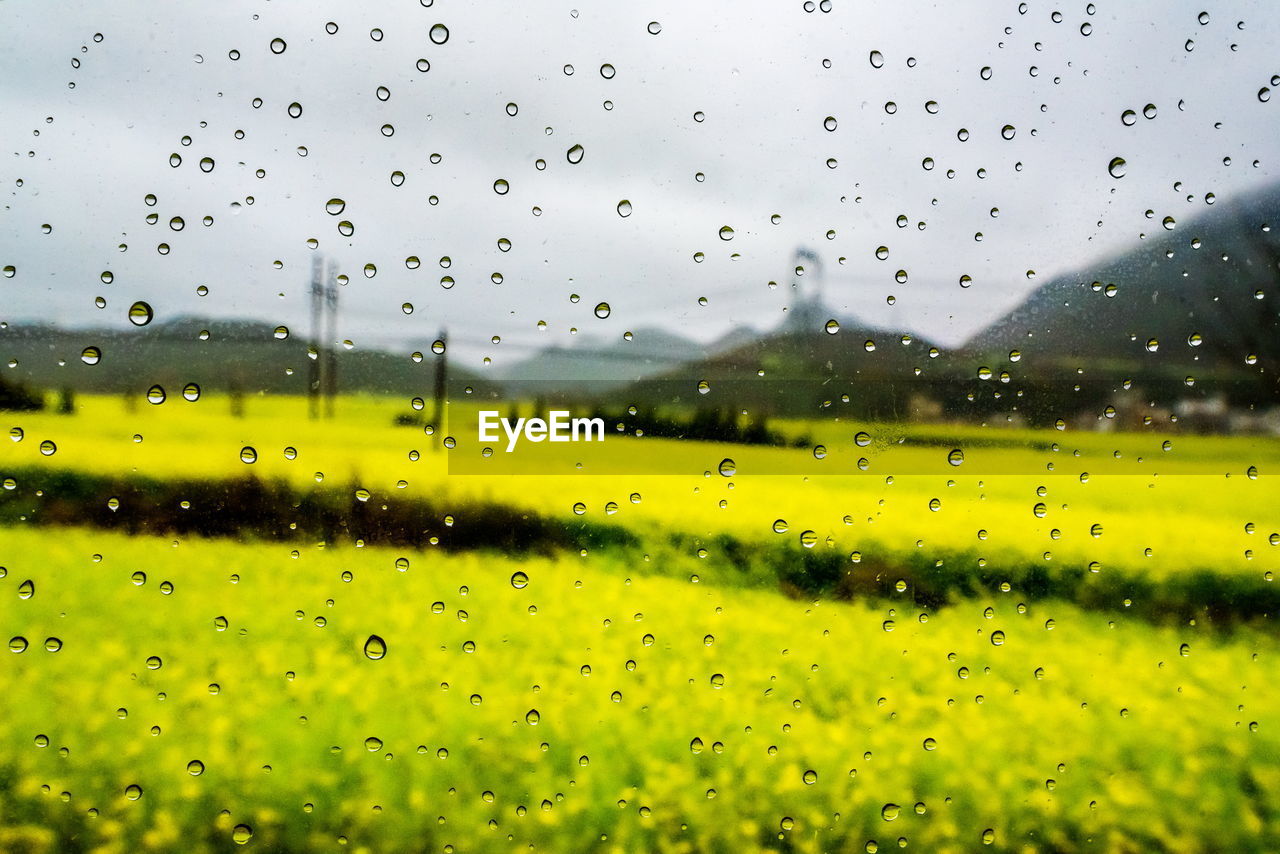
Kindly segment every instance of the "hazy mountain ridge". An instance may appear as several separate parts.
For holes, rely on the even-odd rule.
[[[5,325],[0,331],[0,355],[6,363],[17,362],[3,374],[7,379],[35,387],[106,393],[142,393],[155,384],[175,392],[191,381],[208,391],[236,391],[246,393],[307,394],[312,363],[308,341],[293,333],[277,332],[278,326],[260,321],[182,316],[136,329],[63,328],[46,324]],[[427,352],[419,363],[405,356],[376,350],[337,348],[338,390],[428,396],[432,393],[437,356]],[[449,389],[461,392],[466,385],[483,394],[494,390],[494,384],[452,363],[449,367]]]
[[[1280,224],[1280,185],[1272,185],[1237,199],[1222,201],[1166,231],[1159,219],[1152,218],[1152,231],[1135,248],[1082,266],[1074,273],[1057,276],[1033,292],[1022,304],[974,336],[962,350],[976,358],[988,357],[993,367],[1009,364],[1008,353],[1018,349],[1023,361],[1017,370],[1097,368],[1143,375],[1213,377],[1242,381],[1249,379],[1274,387],[1280,364],[1280,234],[1271,224]]]
[[[1225,391],[1234,405],[1264,407],[1280,402],[1280,314],[1277,310],[1280,260],[1280,183],[1208,207],[1169,230],[1153,215],[1151,232],[1130,249],[1080,266],[1075,272],[1054,277],[960,348],[943,352],[924,337],[885,329],[836,312],[815,295],[798,299],[780,325],[768,333],[741,326],[706,345],[658,327],[638,328],[629,340],[580,339],[567,346],[551,346],[495,370],[490,380],[449,361],[450,391],[519,396],[591,396],[655,405],[664,403],[794,413],[814,411],[847,395],[863,412],[896,417],[930,399],[950,412],[973,412],[973,400],[984,399],[987,412],[1008,408],[1021,390],[1023,411],[1038,406],[1046,412],[1093,407],[1126,381],[1164,402]],[[66,329],[44,323],[0,326],[0,359],[13,364],[3,375],[33,387],[105,392],[142,392],[154,384],[177,389],[192,381],[209,390],[306,394],[313,362],[306,339],[265,321],[180,316],[136,329]],[[421,361],[387,351],[337,348],[339,390],[429,397],[439,355],[424,346]],[[1088,394],[1073,386],[1094,383]]]
[[[513,392],[548,393],[571,393],[586,383],[596,392],[624,386],[710,356],[757,337],[758,333],[748,327],[737,327],[715,341],[705,345],[667,330],[652,327],[635,330],[629,340],[604,341],[595,339],[586,339],[571,346],[550,346],[496,372],[496,378]]]

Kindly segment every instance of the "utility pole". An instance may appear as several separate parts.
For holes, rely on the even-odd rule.
[[[434,412],[433,416],[434,434],[434,442],[439,445],[444,428],[444,408],[446,401],[447,379],[447,330],[442,328],[439,333],[439,341],[442,346],[441,352],[437,355],[434,390]]]
[[[330,419],[334,418],[335,400],[338,389],[337,356],[337,314],[338,304],[337,265],[335,261],[329,260],[325,289],[325,301],[328,312],[326,330],[326,348],[320,357],[325,359],[324,369],[324,391],[326,406],[325,416]]]
[[[320,347],[321,329],[321,321],[324,308],[325,294],[322,280],[323,260],[319,255],[313,257],[310,292],[310,310],[311,330],[308,354],[309,365],[308,370],[308,408],[309,416],[313,421],[319,417],[319,398],[321,391],[321,351]]]

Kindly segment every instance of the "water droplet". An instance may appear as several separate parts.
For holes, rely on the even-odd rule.
[[[594,310],[595,316],[602,319],[609,317],[611,310],[610,305],[606,302],[602,302],[597,304]]]
[[[540,713],[535,709],[530,709],[525,716],[526,723],[532,726],[538,725],[540,721]]]
[[[632,205],[629,200],[624,199],[618,202],[616,207],[618,215],[624,218],[630,216],[632,212]]]
[[[385,641],[379,636],[375,634],[371,634],[363,645],[363,652],[367,659],[376,661],[384,658],[387,652],[387,646]]]
[[[298,102],[293,102],[288,105],[287,112],[290,117],[295,119],[301,117],[303,110],[302,105]]]
[[[612,79],[616,73],[614,66],[608,63],[601,64],[600,71],[601,76],[606,79]]]
[[[727,477],[731,477],[735,475],[737,470],[735,461],[730,458],[725,458],[719,463],[718,470],[721,475]]]
[[[215,167],[215,162],[213,158],[205,156],[199,162],[199,167],[203,172],[208,173],[212,171]]]
[[[869,55],[870,64],[875,68],[881,68],[884,64],[884,55],[878,50],[872,50]]]
[[[246,464],[252,464],[256,462],[257,458],[257,454],[256,449],[250,446],[243,446],[239,455],[240,460]]]
[[[98,347],[92,346],[88,346],[82,351],[81,358],[84,363],[88,365],[94,365],[98,364],[101,358],[101,351]]]
[[[658,35],[662,29],[660,22],[652,21],[647,26],[647,31],[652,35]]]
[[[13,653],[18,654],[25,652],[28,647],[28,643],[26,639],[20,636],[14,636],[9,640],[8,645],[9,650]]]
[[[802,777],[803,784],[812,785],[816,783],[818,778],[817,772],[811,769],[803,772]]]
[[[567,150],[566,157],[570,164],[577,164],[581,162],[585,153],[583,146],[576,144]]]
[[[204,773],[205,768],[204,763],[198,760],[192,760],[187,764],[186,769],[191,776],[199,776]]]
[[[276,38],[272,39],[269,46],[272,53],[278,55],[283,53],[287,47],[287,43],[281,38]]]
[[[819,460],[825,459],[828,453],[827,448],[820,444],[814,447],[812,452],[814,457]]]
[[[828,132],[832,132],[836,130],[838,125],[836,118],[832,116],[827,116],[823,122],[823,126]]]
[[[199,399],[201,392],[200,387],[195,383],[189,383],[184,386],[182,393],[183,397],[188,401],[193,402]]]
[[[136,801],[142,797],[143,791],[139,785],[133,784],[126,787],[124,794],[127,799],[132,801]]]
[[[528,575],[522,571],[518,571],[511,575],[510,582],[512,587],[518,589],[523,589],[528,585],[529,581]]]
[[[866,432],[858,432],[854,438],[855,444],[860,447],[866,447],[870,445],[872,441],[872,437]]]
[[[958,467],[964,462],[964,454],[962,450],[958,449],[953,449],[948,453],[947,460],[950,465]]]
[[[992,633],[990,639],[991,644],[995,646],[1000,646],[1004,644],[1005,640],[1005,634],[1002,630],[997,630]]]
[[[128,319],[136,326],[145,326],[151,322],[154,316],[153,308],[146,301],[137,301],[132,304],[128,311]]]
[[[1108,163],[1108,171],[1112,177],[1118,179],[1123,177],[1126,172],[1126,161],[1120,157],[1115,157]]]
[[[777,519],[773,524],[772,528],[775,533],[781,534],[786,533],[789,529],[788,523],[782,519]]]
[[[726,224],[719,229],[719,236],[721,240],[728,241],[732,240],[734,236],[734,229]]]
[[[883,820],[887,822],[895,820],[900,815],[900,806],[892,803],[887,803],[882,807],[881,814]]]
[[[243,824],[238,824],[233,828],[232,835],[232,839],[235,844],[244,845],[248,843],[253,838],[253,830],[249,825]]]
[[[429,32],[430,39],[434,44],[441,45],[447,42],[450,34],[448,29],[443,23],[437,23],[432,26]]]
[[[494,192],[500,195],[506,195],[509,191],[509,182],[505,179],[500,178],[494,181],[493,186]]]
[[[153,405],[159,405],[165,402],[167,395],[162,386],[158,385],[153,385],[148,390],[146,394],[147,401]]]
[[[30,579],[25,579],[19,586],[17,590],[18,597],[23,600],[27,600],[33,597],[35,592],[35,588],[34,581]]]
[[[335,216],[340,215],[345,209],[345,201],[340,198],[332,198],[326,203],[325,208],[326,212]]]

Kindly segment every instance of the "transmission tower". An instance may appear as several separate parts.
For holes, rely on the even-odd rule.
[[[337,265],[335,261],[329,260],[325,288],[325,307],[327,311],[327,319],[325,337],[326,343],[322,355],[324,362],[324,390],[326,417],[333,418],[338,387],[337,349],[338,343],[337,322],[339,298],[337,280]]]

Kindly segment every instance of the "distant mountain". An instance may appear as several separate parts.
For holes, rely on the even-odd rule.
[[[936,358],[931,357],[932,343],[908,333],[884,329],[830,311],[816,298],[800,303],[776,332],[753,336],[723,351],[635,383],[622,394],[629,403],[651,407],[673,405],[788,416],[814,414],[833,406],[846,413],[890,418],[908,416],[910,408],[935,393]]]
[[[759,339],[762,333],[749,326],[740,325],[730,330],[706,346],[702,355],[714,355],[726,352],[748,344]]]
[[[754,338],[756,332],[740,326],[712,345],[706,346],[668,331],[656,328],[644,328],[634,331],[630,340],[606,342],[588,339],[570,347],[550,347],[496,372],[497,377],[510,391],[534,395],[600,393],[622,387],[641,379],[668,371],[680,365]]]
[[[0,325],[0,360],[16,367],[6,368],[5,377],[32,387],[108,393],[142,393],[156,384],[175,394],[191,381],[208,391],[236,390],[244,393],[307,394],[312,361],[307,340],[271,324],[244,320],[180,317],[135,329],[121,330],[96,328],[70,329],[48,325]],[[433,391],[435,364],[439,357],[428,351],[418,363],[408,355],[372,350],[338,348],[336,359],[339,391],[430,397]],[[450,363],[449,386],[451,395],[459,394],[468,386],[483,395],[495,389],[492,383]]]
[[[1081,267],[1077,272],[1056,277],[1032,293],[1025,302],[975,336],[964,348],[971,361],[1023,377],[1129,378],[1158,397],[1189,396],[1223,390],[1239,405],[1280,403],[1280,205],[1280,185],[1272,185],[1242,197],[1219,202],[1168,230],[1153,218],[1150,234],[1132,250]],[[1020,351],[1016,365],[1008,354]]]

